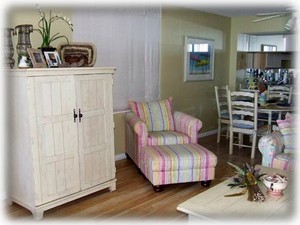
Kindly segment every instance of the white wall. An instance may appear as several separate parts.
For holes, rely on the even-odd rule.
[[[296,50],[295,45],[296,35],[282,35],[284,34],[276,35],[259,35],[249,34],[239,33],[238,36],[237,50],[240,51],[261,51],[261,46],[262,44],[273,45],[277,46],[277,51],[294,51]]]
[[[277,46],[277,51],[285,51],[285,47],[284,42],[283,35],[268,35],[264,36],[258,35],[250,35],[249,44],[249,51],[261,51],[261,46],[262,44],[273,45]]]

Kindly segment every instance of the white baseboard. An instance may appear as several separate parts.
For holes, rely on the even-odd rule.
[[[213,130],[201,133],[200,134],[199,132],[197,137],[199,138],[209,136],[217,133],[219,131],[216,129],[214,130]]]
[[[115,155],[115,161],[120,161],[118,160],[126,159],[127,158],[125,154],[126,153],[122,153],[122,154]]]

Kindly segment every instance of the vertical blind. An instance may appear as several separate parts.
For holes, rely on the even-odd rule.
[[[114,76],[113,97],[114,107],[114,111],[120,111],[128,108],[128,100],[145,101],[157,100],[159,97],[159,60],[161,8],[155,8],[139,7],[135,8],[99,8],[82,8],[74,9],[73,18],[74,29],[73,38],[73,42],[92,42],[97,48],[97,60],[95,66],[109,66],[116,67],[116,72]]]

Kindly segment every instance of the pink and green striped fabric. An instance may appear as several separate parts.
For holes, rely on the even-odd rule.
[[[262,164],[263,166],[272,167],[272,162],[274,158],[277,154],[281,153],[283,146],[283,137],[281,133],[279,132],[274,132],[263,136],[259,139],[258,146],[259,150],[262,154]]]
[[[197,118],[181,112],[175,111],[174,113],[174,117],[175,131],[188,135],[190,139],[190,142],[188,143],[198,143],[198,133],[202,127],[202,121],[198,119]]]
[[[129,105],[132,111],[147,124],[148,131],[173,131],[174,129],[174,122],[172,108],[172,97],[168,97],[170,98],[158,101],[146,102],[141,102],[129,101]]]
[[[165,184],[189,182],[210,180],[214,179],[215,167],[217,163],[217,157],[210,151],[202,146],[195,144],[185,144],[181,145],[170,145],[154,146],[144,147],[141,152],[141,169],[144,174],[150,181],[154,185],[161,185]]]
[[[295,159],[292,154],[288,154],[282,153],[277,155],[276,155],[273,160],[272,165],[273,168],[277,168],[283,170],[290,171],[294,171],[295,165]]]
[[[265,166],[289,171],[293,171],[295,167],[295,158],[293,154],[291,153],[284,153],[282,152],[284,147],[284,140],[283,136],[280,132],[276,131],[275,132],[262,136],[259,141],[258,146],[259,150],[262,154],[262,165]]]
[[[140,169],[140,156],[142,148],[147,146],[158,145],[184,144],[189,143],[198,143],[198,139],[197,136],[199,131],[202,127],[202,122],[197,118],[191,116],[182,112],[175,111],[173,115],[174,119],[175,131],[148,131],[146,123],[139,117],[135,113],[131,112],[126,113],[125,119],[126,123],[126,152],[136,164]]]
[[[148,139],[148,144],[149,146],[156,145],[164,145],[183,144],[187,144],[191,142],[189,136],[185,135],[185,134],[174,131],[165,131],[161,132],[157,131],[158,132],[149,132]]]
[[[295,125],[296,123],[293,115],[289,113],[287,113],[284,120],[277,120],[277,123],[280,130],[280,132],[283,136],[284,142],[284,153],[294,153],[296,149],[296,130]]]

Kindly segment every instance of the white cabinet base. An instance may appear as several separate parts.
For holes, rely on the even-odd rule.
[[[107,182],[93,187],[89,189],[67,196],[40,206],[37,206],[33,208],[21,201],[10,196],[7,200],[7,203],[11,205],[12,201],[28,209],[32,213],[33,217],[35,220],[39,220],[43,218],[43,212],[47,210],[66,203],[85,196],[104,189],[108,187],[110,192],[111,190],[111,192],[116,190],[116,179]]]

